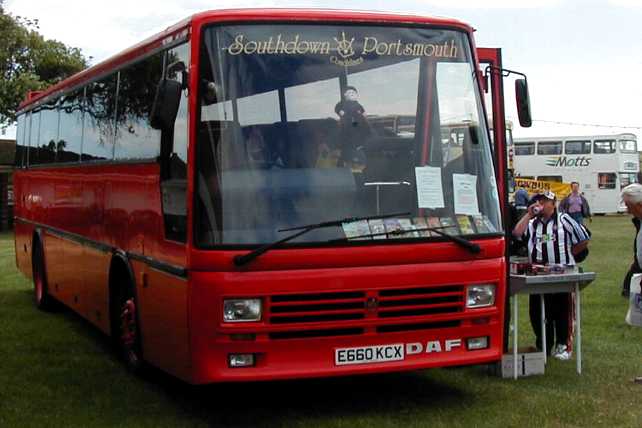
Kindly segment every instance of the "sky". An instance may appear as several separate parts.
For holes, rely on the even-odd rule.
[[[326,0],[223,0],[112,0],[108,2],[91,0],[5,0],[5,10],[11,14],[38,19],[42,36],[82,49],[93,65],[197,12],[211,9],[241,7],[309,7],[387,11],[456,18],[474,26],[477,47],[502,47],[503,67],[525,73],[528,79],[534,123],[531,128],[520,128],[517,123],[512,78],[505,78],[507,117],[515,122],[514,137],[555,136],[575,136],[629,132],[642,139],[642,44],[642,33],[639,28],[642,17],[642,0],[484,0],[352,0],[348,1]]]

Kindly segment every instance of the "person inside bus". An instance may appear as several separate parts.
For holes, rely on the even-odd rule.
[[[584,226],[578,223],[568,214],[559,212],[556,208],[556,195],[552,192],[538,193],[533,197],[525,215],[519,221],[512,232],[514,236],[523,238],[528,244],[528,254],[529,260],[532,264],[549,265],[563,265],[572,266],[576,264],[576,256],[587,249],[590,236]],[[546,352],[561,360],[568,360],[571,356],[570,347],[572,336],[572,326],[569,322],[572,295],[568,293],[544,294],[546,314]],[[539,295],[530,295],[529,304],[529,313],[532,326],[536,336],[536,346],[539,350],[543,349],[541,326],[541,301]]]
[[[559,208],[561,212],[568,213],[577,223],[583,224],[585,218],[591,219],[591,214],[589,205],[587,201],[579,191],[579,183],[575,181],[571,183],[571,193],[559,203]]]
[[[356,88],[352,86],[346,86],[342,98],[335,106],[335,112],[339,116],[341,155],[340,162],[345,166],[349,166],[358,161],[357,156],[357,148],[364,145],[366,140],[371,134],[371,130],[368,122],[365,116],[365,110],[358,100],[358,92]]]
[[[280,168],[284,168],[284,162],[277,150],[271,150],[267,142],[258,126],[250,126],[248,130],[244,130],[246,134],[245,142],[247,154],[248,167],[251,169],[268,169],[276,167]]]

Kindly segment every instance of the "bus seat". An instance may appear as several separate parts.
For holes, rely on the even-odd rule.
[[[379,200],[381,213],[397,211],[413,207],[415,182],[414,175],[414,158],[413,153],[414,139],[391,137],[374,137],[369,140],[365,148],[366,160],[366,165],[363,172],[364,178],[364,183],[391,183],[378,185],[371,184],[361,189],[372,210],[376,200]]]
[[[366,154],[366,165],[364,172],[366,181],[412,181],[414,174],[414,158],[413,153],[414,139],[391,137],[376,137],[369,139],[364,149]]]

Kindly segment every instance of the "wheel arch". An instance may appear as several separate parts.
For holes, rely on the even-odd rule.
[[[41,247],[41,254],[43,266],[46,270],[45,263],[45,257],[44,244],[43,233],[42,228],[36,227],[33,232],[32,236],[31,245],[31,268],[32,276],[34,270],[36,253],[35,249],[39,246]]]
[[[110,263],[108,282],[109,294],[108,292],[110,319],[110,334],[113,338],[118,330],[117,323],[119,319],[117,315],[118,305],[118,300],[122,287],[131,287],[131,292],[136,293],[135,276],[127,255],[123,250],[115,250]]]

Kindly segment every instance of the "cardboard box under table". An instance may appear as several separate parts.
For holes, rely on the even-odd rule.
[[[518,349],[517,366],[514,366],[514,355],[512,350],[509,350],[509,353],[503,355],[501,362],[501,366],[497,367],[495,373],[503,378],[510,378],[514,377],[514,371],[517,367],[518,377],[544,374],[545,370],[545,359],[544,352],[540,351],[534,351],[530,346]]]
[[[518,294],[541,294],[541,303],[542,343],[546,344],[545,309],[544,294],[559,293],[569,293],[575,291],[576,295],[575,304],[575,321],[576,325],[575,338],[576,365],[577,373],[581,375],[581,306],[580,291],[595,279],[596,275],[594,272],[569,273],[538,275],[510,275],[509,288],[509,293],[513,298],[513,344],[512,361],[519,361],[518,352]],[[518,378],[518,364],[512,364],[514,378]],[[546,362],[546,353],[543,352],[545,364]]]

